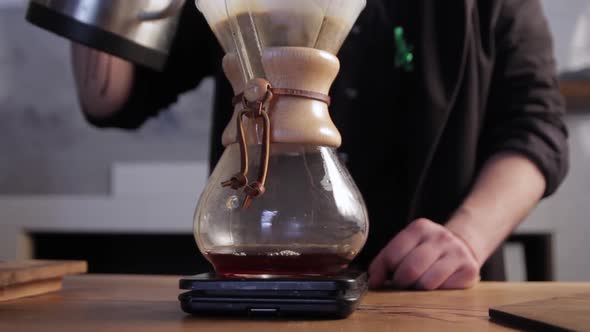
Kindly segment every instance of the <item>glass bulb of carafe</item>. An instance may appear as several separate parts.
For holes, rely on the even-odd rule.
[[[303,276],[336,274],[346,268],[364,246],[368,233],[368,214],[362,198],[350,175],[338,158],[334,148],[296,144],[272,144],[265,194],[253,200],[248,208],[242,206],[246,196],[243,191],[222,187],[221,183],[229,178],[238,171],[241,157],[238,143],[227,146],[200,199],[194,219],[194,231],[199,249],[212,264],[217,273],[226,276],[253,276],[276,275]],[[257,163],[260,153],[260,145],[250,145],[250,173],[254,177],[259,167]]]

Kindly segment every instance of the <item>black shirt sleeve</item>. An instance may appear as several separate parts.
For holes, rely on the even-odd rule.
[[[505,1],[496,26],[496,50],[497,58],[491,90],[489,113],[483,135],[486,151],[488,156],[501,151],[513,151],[523,154],[536,164],[547,180],[545,196],[554,193],[565,177],[569,167],[568,134],[564,121],[565,107],[558,85],[551,33],[539,0],[512,0]]]
[[[177,101],[179,95],[196,87],[204,77],[212,75],[220,65],[220,60],[222,56],[221,50],[203,15],[198,11],[193,1],[187,1],[180,18],[167,64],[162,72],[157,72],[145,67],[135,66],[135,74],[133,86],[130,96],[122,108],[107,117],[96,117],[85,115],[88,122],[100,128],[113,127],[128,129],[135,129],[139,127],[149,118],[155,116],[161,111]]]

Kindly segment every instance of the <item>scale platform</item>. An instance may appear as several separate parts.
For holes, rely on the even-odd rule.
[[[348,271],[341,274],[328,277],[279,277],[255,278],[231,278],[221,277],[214,274],[202,274],[181,279],[180,288],[188,291],[179,295],[182,309],[187,313],[195,315],[231,315],[265,317],[294,317],[336,319],[346,318],[355,311],[368,289],[367,273],[359,271]]]

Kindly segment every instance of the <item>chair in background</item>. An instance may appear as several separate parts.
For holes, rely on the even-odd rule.
[[[526,272],[526,281],[554,281],[554,265],[553,242],[553,235],[550,233],[527,233],[525,234],[514,234],[510,236],[506,242],[508,243],[521,245],[523,249],[524,253]]]

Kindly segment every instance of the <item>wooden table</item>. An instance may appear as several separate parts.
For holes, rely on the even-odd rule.
[[[325,331],[450,331],[501,331],[509,330],[488,320],[488,307],[590,292],[590,283],[483,283],[472,290],[423,292],[413,291],[389,291],[371,292],[365,298],[359,310],[346,320],[326,321],[251,320],[212,318],[194,318],[181,312],[177,298],[179,277],[89,275],[67,278],[63,290],[57,293],[0,303],[0,331],[14,332],[23,331],[61,332],[78,331],[221,331],[254,332]]]

